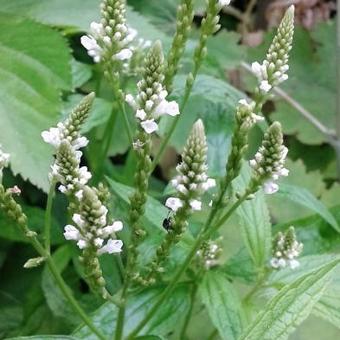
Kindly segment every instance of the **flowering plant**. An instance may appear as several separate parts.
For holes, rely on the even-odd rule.
[[[287,81],[294,34],[294,5],[288,7],[277,29],[264,59],[245,66],[252,74],[255,85],[245,93],[208,74],[203,76],[214,40],[221,29],[221,15],[230,11],[230,0],[207,0],[201,22],[194,28],[196,8],[193,0],[180,0],[176,12],[177,17],[172,39],[148,37],[136,29],[125,0],[101,0],[99,20],[91,22],[87,33],[82,32],[78,49],[89,65],[74,60],[73,68],[82,67],[86,79],[77,85],[78,95],[70,95],[64,109],[65,114],[39,130],[41,140],[35,141],[47,150],[48,168],[43,181],[29,170],[27,177],[41,189],[36,195],[47,196],[41,229],[27,203],[36,199],[19,188],[23,181],[14,176],[21,164],[12,145],[4,142],[0,149],[0,200],[1,216],[12,229],[16,228],[19,240],[33,247],[24,252],[24,268],[41,276],[42,287],[37,294],[42,290],[53,320],[60,320],[62,326],[46,330],[61,339],[222,339],[239,340],[286,339],[312,312],[336,324],[339,320],[339,308],[333,317],[326,302],[336,290],[333,275],[340,260],[337,254],[304,256],[309,244],[299,227],[284,223],[273,226],[265,199],[281,197],[289,188],[284,179],[289,176],[288,151],[280,122],[272,120],[266,109],[283,83]],[[337,233],[340,229],[334,216],[316,198],[300,193],[293,196],[296,201],[306,201]],[[10,336],[37,334],[28,322],[19,332],[11,331]],[[209,321],[200,335],[194,329],[208,317]],[[230,252],[234,239],[238,246],[237,252]],[[194,29],[196,38],[192,40],[190,32]],[[211,106],[205,107],[209,97]],[[48,335],[36,338],[49,339]],[[32,153],[33,163],[37,154]]]

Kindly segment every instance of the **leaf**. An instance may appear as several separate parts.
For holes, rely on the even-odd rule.
[[[173,292],[170,298],[163,303],[162,307],[143,329],[140,335],[151,335],[164,336],[180,327],[180,325],[183,321],[183,317],[188,311],[190,302],[188,286],[180,285]],[[126,313],[124,333],[126,335],[131,332],[146,314],[148,310],[152,307],[159,295],[164,289],[164,287],[159,287],[146,290],[137,295],[132,296],[128,301]],[[92,319],[95,326],[99,327],[106,336],[110,336],[115,327],[118,309],[111,303],[106,303],[94,313]],[[73,334],[81,339],[92,340],[96,340],[96,338],[86,326],[82,326]]]
[[[92,69],[90,65],[79,62],[74,59],[71,60],[72,72],[72,88],[77,88],[81,86],[91,78],[92,74]]]
[[[52,339],[59,340],[78,340],[79,338],[71,336],[61,335],[39,335],[35,336],[27,336],[10,338],[6,339],[8,340],[54,340]]]
[[[225,167],[233,126],[235,110],[238,100],[244,97],[244,95],[226,82],[208,75],[199,75],[196,80],[189,100],[184,112],[182,112],[176,129],[170,142],[177,150],[181,150],[191,129],[194,122],[199,118],[203,119],[206,131],[208,146],[208,159],[209,171],[211,176],[222,176],[225,172]],[[182,99],[181,98],[184,92],[185,76],[179,75],[175,80],[173,97],[180,103]],[[171,123],[171,118],[162,119],[161,134],[163,134],[167,124]]]
[[[287,339],[290,333],[307,318],[313,308],[324,292],[331,279],[331,274],[334,269],[339,263],[339,258],[300,278],[299,278],[283,288],[270,300],[264,308],[251,323],[240,339],[245,340],[263,339],[264,340],[280,340]]]
[[[56,283],[54,278],[50,272],[48,267],[49,266],[45,265],[42,276],[41,284],[48,306],[52,310],[53,314],[59,317],[67,319],[69,323],[74,325],[74,326],[79,324],[79,317],[75,315],[73,310],[70,306],[68,301],[65,297]],[[63,272],[66,267],[71,259],[71,248],[67,245],[59,248],[53,255],[53,259],[56,265],[59,272]]]
[[[294,202],[310,209],[318,214],[333,227],[336,231],[340,232],[340,228],[337,222],[334,217],[324,205],[307,190],[303,188],[296,186],[281,183],[280,188],[278,194]]]
[[[163,220],[167,215],[167,209],[160,202],[153,198],[149,196],[146,203],[144,217],[147,222],[146,225],[149,231],[154,231],[155,229],[161,231],[164,235],[164,230],[162,226]],[[135,192],[133,188],[114,181],[109,178],[106,178],[111,188],[115,195],[119,197],[126,204],[130,205],[129,198]],[[149,227],[152,226],[152,228]]]
[[[71,90],[70,51],[61,35],[49,28],[27,19],[16,17],[6,14],[0,13],[0,75],[1,79],[0,90],[0,123],[3,128],[0,137],[0,141],[5,151],[11,154],[11,168],[15,174],[20,173],[24,179],[28,179],[34,184],[46,191],[49,185],[47,176],[52,158],[51,148],[41,140],[41,132],[56,123],[60,106],[60,90]]]
[[[199,292],[202,300],[208,311],[210,317],[213,323],[218,330],[222,339],[230,340],[234,340],[238,339],[242,331],[242,320],[241,313],[242,315],[241,302],[232,284],[231,284],[223,273],[215,271],[207,271],[205,274],[199,288]]]
[[[0,303],[1,307],[0,320],[0,334],[1,338],[9,332],[14,330],[18,328],[23,321],[24,315],[23,305],[18,301],[16,297],[0,290]]]
[[[271,247],[271,224],[268,210],[262,189],[255,194],[255,199],[244,202],[236,211],[240,219],[240,226],[241,224],[245,244],[252,259],[256,267],[261,268],[265,265],[269,258]],[[251,172],[248,165],[244,164],[240,175],[234,182],[235,189],[239,192],[243,192],[250,178]]]

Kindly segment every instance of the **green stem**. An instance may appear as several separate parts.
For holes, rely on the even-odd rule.
[[[193,287],[192,287],[190,299],[190,303],[189,310],[187,314],[181,331],[180,338],[180,339],[184,339],[186,338],[186,334],[187,328],[190,322],[193,310],[195,300],[198,289],[198,286],[195,282]]]
[[[121,340],[123,335],[125,319],[126,305],[126,300],[127,292],[129,285],[130,281],[127,275],[126,277],[121,295],[121,305],[119,309],[116,327],[116,330],[113,339],[117,340]]]
[[[88,327],[98,338],[102,340],[106,340],[106,337],[95,327],[90,319],[75,299],[72,294],[59,272],[50,254],[46,251],[42,245],[35,236],[28,237],[30,242],[37,252],[43,257],[44,257],[48,267],[56,282],[56,283],[65,297],[68,301],[71,306],[74,310]]]
[[[52,182],[50,186],[49,192],[48,194],[46,207],[45,216],[44,236],[45,244],[45,248],[47,253],[50,254],[50,245],[51,243],[50,238],[51,230],[52,212],[53,200],[55,188],[55,182]]]

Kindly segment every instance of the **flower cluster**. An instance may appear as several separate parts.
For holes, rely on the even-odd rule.
[[[61,184],[58,189],[65,194],[76,193],[82,186],[86,184],[91,177],[91,175],[88,171],[86,166],[80,167],[79,166],[82,153],[79,149],[87,145],[88,141],[87,138],[80,135],[80,128],[88,116],[91,106],[95,96],[93,92],[85,97],[75,109],[71,113],[67,119],[62,123],[58,123],[56,127],[52,127],[47,131],[43,131],[41,135],[45,142],[52,145],[56,150],[56,161],[51,167],[50,179],[59,181]]]
[[[203,123],[200,119],[194,125],[192,132],[189,137],[182,155],[182,161],[176,168],[178,175],[170,182],[177,191],[177,197],[172,197],[168,198],[165,204],[166,206],[176,213],[181,208],[187,209],[186,205],[193,210],[201,210],[202,204],[199,198],[205,191],[216,185],[215,180],[207,176],[206,154],[207,150],[206,140]]]
[[[303,244],[297,241],[294,227],[291,226],[285,233],[279,232],[276,237],[274,241],[273,248],[273,257],[270,262],[271,266],[276,269],[284,268],[289,265],[292,270],[296,268],[301,264],[296,259],[301,253],[303,249]]]
[[[136,112],[136,116],[139,120],[141,126],[146,133],[150,134],[158,130],[158,125],[156,121],[160,116],[165,115],[175,116],[180,113],[178,104],[174,101],[167,101],[166,98],[168,94],[163,85],[164,77],[164,58],[161,44],[158,40],[152,47],[146,57],[143,79],[139,81],[137,85],[138,89],[138,94],[136,99],[130,94],[126,94],[126,101]]]
[[[274,122],[268,129],[265,134],[262,144],[256,154],[254,159],[250,161],[250,165],[253,169],[259,182],[264,184],[263,185],[264,192],[268,194],[272,194],[278,191],[279,187],[276,182],[280,176],[288,176],[289,171],[284,166],[284,165],[288,150],[283,144],[283,137],[280,123]]]
[[[218,245],[218,243],[211,240],[208,241],[203,243],[201,247],[196,253],[197,258],[200,265],[202,266],[207,270],[218,265],[218,259],[222,252],[222,248]]]
[[[85,186],[82,191],[82,197],[79,203],[78,213],[74,213],[72,219],[74,223],[73,225],[65,225],[64,232],[65,239],[70,240],[77,241],[77,245],[81,250],[90,247],[94,247],[98,255],[106,253],[112,254],[121,252],[122,245],[123,245],[122,241],[114,238],[115,232],[121,231],[123,227],[122,221],[116,221],[112,223],[108,223],[107,215],[108,211],[99,199],[94,189],[87,186]]]
[[[259,90],[263,93],[267,93],[275,86],[288,79],[288,75],[286,73],[289,68],[288,62],[289,56],[289,51],[291,50],[294,30],[294,6],[291,6],[287,11],[279,27],[276,35],[269,49],[265,59],[262,64],[255,62],[252,65],[252,70],[259,80]]]
[[[240,101],[239,99],[239,104],[236,111],[236,122],[238,126],[239,129],[244,130],[248,132],[250,128],[254,126],[256,123],[264,120],[264,117],[258,115],[254,112],[255,110],[256,103],[252,100],[249,104],[246,99],[241,99]]]
[[[125,0],[103,0],[101,7],[101,23],[92,22],[90,28],[90,34],[81,37],[81,44],[87,49],[88,53],[96,63],[102,62],[100,61],[106,62],[127,60],[131,58],[133,53],[129,45],[135,38],[137,34],[137,31],[127,26],[125,17],[126,7]]]

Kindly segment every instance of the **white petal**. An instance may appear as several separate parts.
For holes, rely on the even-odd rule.
[[[86,241],[81,239],[81,241],[80,239],[77,243],[77,246],[81,249],[82,249],[86,248],[87,244],[87,243]]]
[[[198,200],[191,200],[190,203],[190,205],[193,210],[200,211],[202,208],[202,202]]]
[[[152,119],[153,120],[148,120],[141,122],[141,125],[143,129],[144,129],[146,133],[150,134],[158,130],[158,124]]]
[[[136,115],[135,116],[141,120],[144,120],[146,117],[146,113],[143,109],[139,109],[136,111]]]
[[[122,250],[123,243],[121,240],[117,240],[109,239],[105,246],[103,246],[100,250],[99,248],[98,254],[102,254],[106,253],[111,254],[116,253],[120,253]]]
[[[215,179],[210,178],[209,177],[205,183],[202,183],[202,186],[203,190],[207,190],[211,188],[216,186],[216,182]]]
[[[266,194],[273,194],[277,192],[279,188],[279,186],[274,182],[269,180],[267,181],[263,184],[263,189]]]
[[[66,225],[64,228],[64,236],[66,240],[79,240],[80,236],[80,234],[78,230],[72,225]]]
[[[114,56],[119,60],[126,60],[131,58],[133,53],[132,52],[130,49],[124,49],[122,50]]]
[[[61,141],[60,130],[59,128],[51,128],[47,131],[43,131],[41,134],[42,137],[45,142],[52,145],[52,146],[57,147],[59,146]]]
[[[76,213],[74,215],[73,213],[72,220],[81,228],[83,228],[85,224],[85,222],[81,215]]]
[[[165,99],[160,102],[160,103],[156,108],[154,114],[156,118],[158,117],[166,114],[171,116],[175,116],[180,114],[179,109],[177,102],[173,101],[169,102]]]
[[[270,91],[272,87],[267,80],[263,80],[262,82],[261,80],[260,87],[259,85],[260,90],[266,93]]]
[[[166,200],[165,205],[165,206],[169,208],[173,211],[175,212],[180,208],[184,205],[183,204],[182,201],[178,198],[172,197],[170,197]]]

